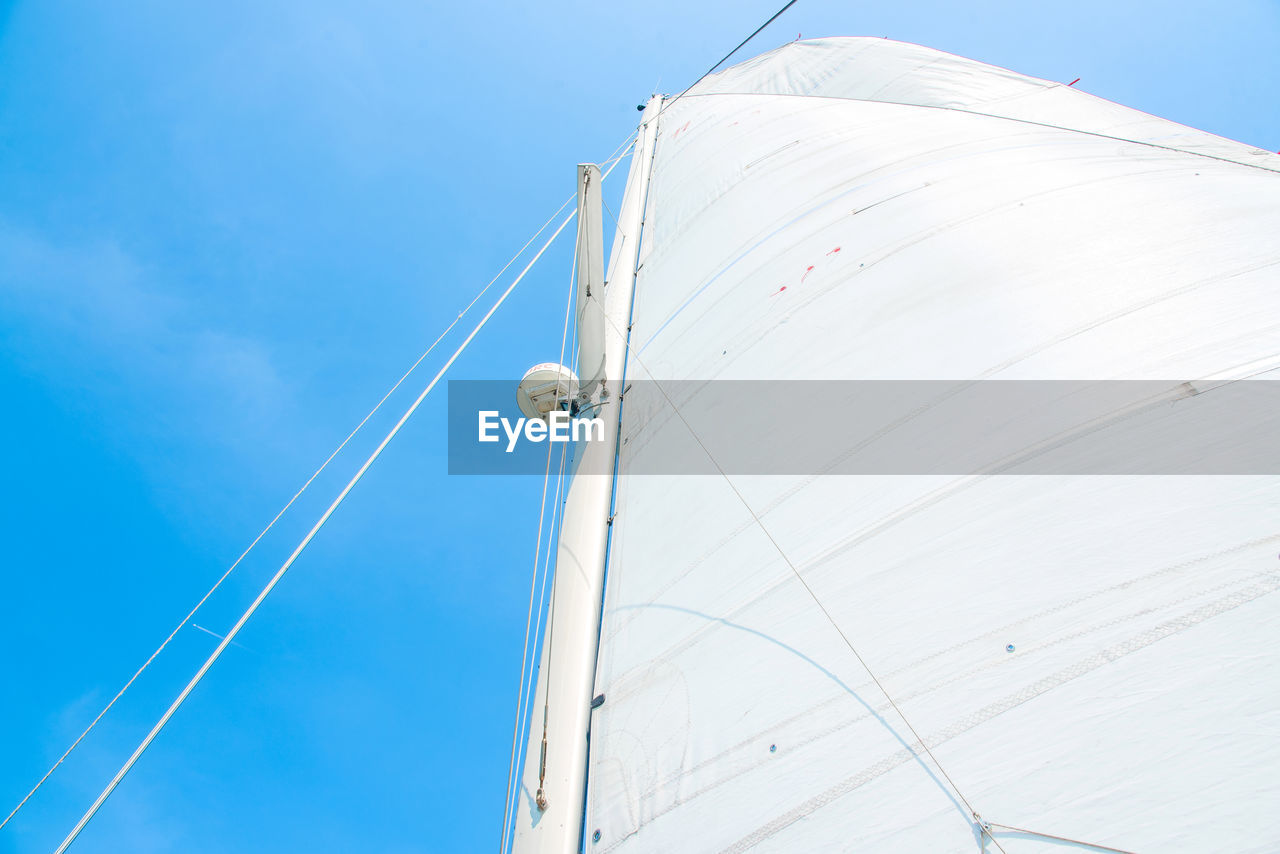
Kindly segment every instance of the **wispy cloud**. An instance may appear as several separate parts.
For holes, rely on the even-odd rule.
[[[268,349],[261,341],[204,323],[194,305],[182,296],[181,282],[164,283],[164,273],[137,260],[110,238],[63,245],[0,222],[0,309],[9,320],[0,326],[16,345],[8,347],[10,358],[21,359],[26,369],[39,374],[66,374],[64,381],[84,387],[88,379],[100,387],[84,389],[87,395],[112,392],[150,406],[140,414],[173,428],[245,437],[267,429],[289,397]]]

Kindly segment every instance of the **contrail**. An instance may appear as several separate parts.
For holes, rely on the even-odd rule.
[[[191,626],[220,640],[224,640],[224,636],[210,630],[193,622]],[[233,640],[231,644],[252,652],[253,650]]]

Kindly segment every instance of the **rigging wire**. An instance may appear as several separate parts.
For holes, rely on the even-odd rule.
[[[0,823],[0,830],[9,823],[132,686],[183,628],[187,626],[200,609],[317,478],[455,327],[568,205],[575,200],[571,195],[560,206],[502,267],[391,387],[321,464],[224,572],[70,745]],[[634,143],[634,139],[628,136],[605,161],[611,165],[624,157]]]
[[[522,660],[515,718],[513,725],[513,734],[505,796],[500,851],[505,851],[512,797],[512,783],[516,761],[518,739],[521,719],[525,701],[529,651],[529,636],[533,621],[534,597],[537,585],[542,544],[542,538],[553,446],[549,444],[540,504],[538,528],[530,589],[529,602],[522,653]]]
[[[547,598],[547,581],[550,576],[551,544],[557,540],[565,506],[561,498],[567,479],[565,469],[567,448],[562,447],[555,494],[552,506],[553,515],[547,537],[547,548],[544,552],[537,598],[537,614],[531,637],[535,645],[530,651],[531,656],[536,652],[536,639],[541,635],[544,615],[549,605]],[[535,659],[531,658],[527,681],[521,683],[523,710],[517,722],[516,734],[525,732],[533,702],[536,685],[534,678],[536,671],[533,667]],[[510,807],[514,807],[520,786],[519,780],[513,777],[509,781]],[[514,813],[508,812],[511,823],[509,833],[514,834]],[[500,851],[505,853],[508,840],[504,832],[503,847]],[[517,759],[512,771],[518,771],[522,767]],[[517,742],[517,750],[514,755],[519,755]]]
[[[732,50],[713,65],[688,87],[673,98],[660,109],[659,114],[671,106],[704,79],[711,74],[749,42],[795,4],[798,0],[790,0],[752,33]]]
[[[193,618],[200,609],[328,466],[464,317],[572,201],[574,197],[569,197],[526,242],[404,373],[311,475],[244,550],[113,697],[0,824],[1,829],[18,813],[38,790],[70,755],[175,637]]]
[[[325,511],[205,662],[56,850],[53,854],[63,854],[76,838],[193,690],[297,559],[303,551],[438,383],[509,296],[524,277],[576,215],[576,209],[567,216],[524,268],[501,295],[444,365],[437,373]]]
[[[989,828],[999,828],[1013,832],[1046,839],[1054,840],[1116,854],[1135,854],[1130,851],[1070,838],[1010,826],[988,821],[982,821],[983,828],[989,838],[993,838]]]

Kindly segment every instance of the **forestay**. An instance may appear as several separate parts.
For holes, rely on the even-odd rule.
[[[624,405],[621,456],[595,690],[607,699],[591,715],[586,851],[997,851],[1073,851],[1039,833],[1132,851],[1271,851],[1280,846],[1280,654],[1280,479],[1274,476],[972,475],[797,477],[641,475],[662,431],[698,430],[670,413]],[[706,79],[660,114],[636,289],[627,380],[823,379],[1185,380],[1263,377],[1280,362],[1280,157],[1130,110],[1067,87],[922,48],[878,39],[830,39],[792,44]],[[822,419],[821,399],[769,400],[798,419]],[[991,823],[994,842],[976,829],[972,810]],[[835,626],[883,685],[880,690]],[[922,751],[903,716],[932,749]]]

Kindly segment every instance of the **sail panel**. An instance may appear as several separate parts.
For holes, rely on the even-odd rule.
[[[1274,170],[1280,169],[1280,155],[1188,127],[1110,102],[1062,83],[1029,77],[1009,70],[921,46],[877,38],[832,38],[794,42],[707,78],[691,89],[687,96],[745,93],[871,101],[974,113],[1197,152]]]
[[[595,686],[606,702],[591,715],[586,851],[972,850],[979,844],[972,818],[1129,850],[1272,850],[1280,840],[1274,767],[1280,760],[1280,656],[1264,641],[1280,628],[1280,477],[1103,475],[701,476],[641,475],[662,431],[699,430],[668,412],[624,404],[619,477]],[[1253,164],[1251,149],[1046,83],[910,45],[854,38],[792,45],[709,78],[661,114],[636,291],[627,380],[1169,380],[1278,378],[1280,175]],[[992,826],[1006,852],[1062,850],[1059,844]],[[797,419],[822,419],[821,399],[768,400]]]

